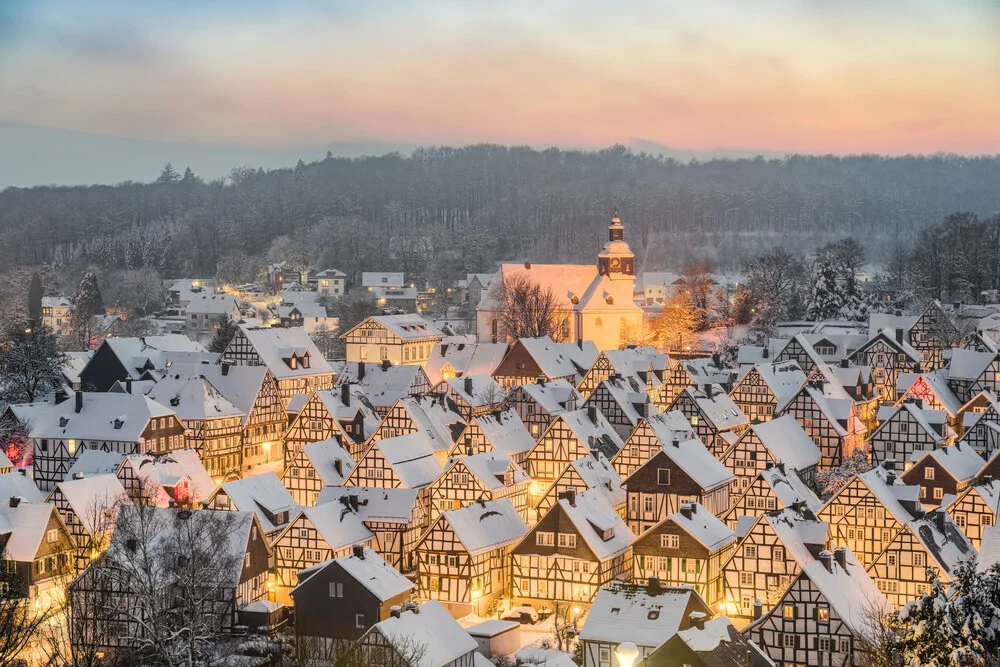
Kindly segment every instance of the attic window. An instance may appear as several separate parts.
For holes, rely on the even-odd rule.
[[[310,358],[307,353],[307,355],[303,356],[302,361],[302,367],[305,368],[309,368],[310,366]]]
[[[660,614],[659,610],[650,610],[647,615],[647,619],[652,621],[658,619]]]
[[[613,296],[609,295],[608,295],[606,299],[606,303],[610,305],[612,305],[614,304],[614,300]]]
[[[615,533],[613,526],[603,531],[601,536],[602,540],[606,542],[614,538]]]
[[[116,430],[120,430],[124,424],[124,420],[120,418],[116,418],[114,421],[114,427]]]
[[[293,356],[288,359],[288,364],[291,369],[296,369],[298,365],[298,362],[297,357]]]

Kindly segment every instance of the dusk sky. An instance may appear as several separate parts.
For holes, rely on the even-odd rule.
[[[593,147],[640,140],[686,149],[730,148],[812,152],[1000,152],[1000,2],[985,0],[645,2],[452,2],[191,0],[107,2],[0,0],[0,120],[142,139],[275,148],[341,141],[394,141],[418,144],[493,142]]]

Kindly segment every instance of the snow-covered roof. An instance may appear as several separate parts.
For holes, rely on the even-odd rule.
[[[981,352],[960,348],[951,349],[950,361],[948,365],[948,375],[951,380],[966,381],[973,381],[981,377],[991,363],[997,358],[997,354],[992,352]]]
[[[82,410],[76,413],[74,398],[34,413],[29,436],[34,439],[75,439],[120,442],[138,442],[152,418],[170,416],[174,414],[172,410],[144,396],[130,394],[82,392]]]
[[[186,308],[187,314],[201,314],[221,316],[223,314],[234,314],[239,313],[239,309],[237,300],[233,295],[227,294],[213,294],[192,297]]]
[[[708,666],[748,665],[754,667],[774,667],[774,663],[761,648],[741,634],[726,616],[718,616],[704,622],[702,626],[693,625],[685,630],[677,631],[676,640],[682,642],[692,651],[697,654],[701,664]],[[669,646],[665,645],[656,651],[668,650]]]
[[[733,430],[750,424],[749,419],[721,386],[715,384],[707,388],[707,394],[704,386],[692,386],[685,388],[684,392],[697,406],[702,416],[719,432]]]
[[[691,384],[697,386],[703,386],[706,384],[727,384],[731,383],[733,378],[732,372],[728,369],[718,367],[711,358],[695,358],[691,359],[681,360],[678,363],[683,366],[689,376]]]
[[[313,576],[335,563],[379,600],[385,602],[415,588],[414,584],[390,565],[368,546],[363,546],[360,557],[353,550],[350,554],[322,562],[299,573],[298,584],[290,593],[293,598],[297,590]]]
[[[559,309],[571,311],[574,307],[573,296],[581,297],[598,275],[597,265],[549,264],[537,264],[531,263],[529,268],[522,264],[502,264],[493,281],[494,286],[506,279],[516,279],[523,277],[538,285],[551,288],[557,301]],[[478,309],[483,310],[498,309],[501,305],[492,289],[483,291]]]
[[[80,373],[90,361],[94,354],[94,350],[88,350],[84,351],[68,351],[64,353],[64,362],[62,367],[62,371],[67,380],[71,383],[76,383],[80,382]]]
[[[513,474],[513,486],[531,481],[530,479],[521,467],[516,464],[508,455],[495,451],[460,457],[451,460],[446,466],[446,470],[460,459],[466,467],[480,482],[487,489],[493,491],[500,490],[505,487],[505,476],[509,469]]]
[[[0,503],[0,536],[6,536],[5,553],[6,559],[21,562],[32,562],[38,554],[50,518],[55,510],[55,506],[42,500],[35,502],[23,499],[12,508],[8,497],[4,497],[4,502]]]
[[[281,512],[287,512],[289,521],[296,516],[299,508],[291,495],[274,472],[266,472],[223,483],[221,487],[237,510],[254,512],[263,532],[269,534],[285,526],[288,523],[276,524],[270,518]]]
[[[138,337],[106,338],[101,345],[111,350],[134,380],[140,379],[144,368],[150,366],[155,369],[165,368],[168,362],[179,362],[204,357],[210,354],[202,345],[181,334],[165,334],[154,336]]]
[[[119,506],[127,500],[125,489],[115,474],[110,473],[80,478],[69,477],[55,486],[69,505],[86,531],[92,535],[98,532],[110,531]],[[48,497],[53,498],[55,490]]]
[[[400,338],[407,341],[417,341],[431,339],[440,339],[443,335],[433,324],[416,314],[399,314],[395,315],[387,315],[373,316],[369,318]]]
[[[448,451],[467,427],[467,423],[457,411],[454,402],[446,396],[423,395],[425,396],[409,396],[399,400],[398,405],[402,406],[411,419],[413,427],[425,437],[427,443],[435,452]]]
[[[392,644],[398,644],[404,647],[427,647],[412,659],[411,667],[443,667],[476,650],[477,644],[446,609],[437,600],[430,600],[421,604],[417,610],[403,610],[399,617],[390,616],[373,627],[371,631],[377,631]]]
[[[946,472],[955,480],[960,483],[969,481],[976,476],[986,463],[981,457],[969,444],[957,443],[952,445],[928,451],[915,450],[911,454],[911,460],[915,465],[921,462],[924,457],[930,457]]]
[[[708,450],[697,437],[684,440],[673,440],[662,443],[662,450],[665,455],[697,484],[703,489],[711,489],[721,485],[730,483],[735,479],[735,475],[713,455]],[[652,461],[652,458],[637,469],[630,477],[639,475],[641,470]]]
[[[376,431],[381,419],[364,393],[358,387],[350,387],[347,404],[343,403],[343,398],[341,389],[321,390],[314,393],[334,419],[341,421],[353,421],[360,412],[363,419],[364,436],[365,441]],[[289,402],[289,412],[293,411]]]
[[[404,272],[362,272],[362,287],[366,288],[371,287],[402,287],[406,284]]]
[[[567,410],[567,404],[572,403],[576,407],[582,406],[584,400],[582,396],[573,385],[564,379],[550,380],[543,383],[531,383],[520,385],[517,389],[523,392],[546,412],[551,415],[557,415]]]
[[[635,425],[649,414],[657,411],[656,405],[652,403],[646,391],[646,385],[639,380],[637,376],[632,375],[624,376],[613,376],[602,382],[599,388],[603,387],[607,394],[619,407],[622,414],[630,424]]]
[[[12,468],[13,464],[4,452],[0,449],[0,470],[4,470]]]
[[[443,382],[472,408],[481,408],[499,404],[503,402],[508,392],[490,375],[473,374],[448,379]],[[468,382],[471,391],[466,391]]]
[[[689,500],[685,505],[688,512],[676,512],[669,517],[676,525],[683,529],[711,552],[714,552],[736,541],[736,534],[727,525],[698,502]]]
[[[991,525],[983,528],[976,570],[981,573],[986,571],[996,564],[1000,562],[1000,526]]]
[[[824,545],[827,541],[829,530],[829,523],[818,520],[813,512],[807,508],[796,506],[765,513],[762,518],[770,525],[790,556],[802,567],[815,560],[814,552],[817,546]]]
[[[305,444],[302,449],[305,455],[309,460],[316,472],[317,478],[321,480],[324,485],[342,485],[347,476],[355,469],[355,462],[349,453],[334,437],[326,440]]]
[[[890,610],[891,606],[876,586],[870,575],[860,563],[848,547],[841,547],[845,553],[846,568],[841,567],[835,558],[831,558],[831,571],[821,559],[802,565],[802,575],[811,581],[826,599],[836,613],[858,637],[870,631],[871,618],[880,618],[880,614]]]
[[[684,440],[697,438],[688,419],[681,410],[675,409],[661,413],[655,413],[646,418],[647,424],[654,433],[661,444],[668,444],[675,440]]]
[[[782,403],[796,393],[806,381],[806,376],[796,361],[785,361],[775,363],[759,364],[755,367],[761,378],[771,390],[777,399],[778,403]]]
[[[558,417],[573,434],[580,443],[592,450],[598,450],[610,460],[620,449],[623,443],[620,437],[600,411],[595,408],[582,408],[577,410],[562,413]]]
[[[474,502],[463,508],[447,511],[442,514],[442,520],[447,521],[458,539],[470,555],[476,555],[515,544],[528,533],[529,528],[508,498],[494,499],[496,500]]]
[[[543,375],[553,379],[558,378],[573,379],[574,384],[580,380],[582,376],[595,362],[599,353],[593,341],[585,341],[580,348],[575,343],[556,343],[547,336],[536,338],[522,338],[518,341],[535,362]]]
[[[651,346],[640,346],[614,350],[606,350],[601,353],[608,361],[616,373],[624,376],[628,375],[637,376],[641,373],[648,373],[649,370],[658,371],[662,374],[670,368],[669,356],[665,353],[658,352]],[[653,386],[659,386],[663,382],[654,374],[651,379]]]
[[[558,501],[560,506],[599,561],[604,561],[624,553],[629,547],[635,536],[603,494],[592,490],[576,493],[572,501],[565,497]],[[606,529],[612,532],[610,539],[604,540],[602,535]]]
[[[798,422],[792,415],[783,415],[772,420],[751,425],[750,429],[776,460],[783,462],[795,470],[805,470],[818,464],[821,458],[820,450]]]
[[[938,566],[950,576],[954,574],[956,567],[976,556],[977,552],[969,540],[944,509],[938,508],[906,523],[907,527],[922,544]]]
[[[806,485],[795,471],[780,464],[761,471],[760,476],[765,483],[770,486],[782,507],[789,507],[798,502],[805,502],[807,507],[814,512],[818,512],[824,503],[817,496],[814,491]]]
[[[509,346],[505,343],[481,343],[457,342],[450,337],[435,343],[430,355],[423,366],[431,383],[435,384],[442,379],[442,370],[448,365],[457,375],[492,374],[507,353]]]
[[[896,315],[889,313],[876,313],[874,312],[869,315],[869,322],[868,331],[870,336],[874,336],[879,332],[885,330],[893,332],[897,329],[902,329],[905,333],[910,331],[920,317],[916,315]]]
[[[438,450],[434,448],[423,433],[418,431],[410,434],[375,441],[374,445],[394,471],[403,486],[412,489],[417,489],[427,486],[438,478],[443,473],[443,468],[435,454]]]
[[[66,475],[66,479],[72,479],[74,475],[79,474],[86,476],[91,476],[107,474],[115,474],[119,470],[126,455],[115,452],[107,452],[97,449],[87,449],[81,451]]]
[[[940,369],[940,370],[928,373],[921,374],[914,382],[907,391],[911,393],[916,384],[922,380],[933,393],[941,404],[943,409],[947,411],[950,415],[955,415],[962,409],[963,403],[955,394],[948,383],[948,373],[947,369]]]
[[[5,501],[12,497],[22,497],[26,502],[37,503],[41,503],[45,502],[45,497],[38,488],[30,477],[15,471],[15,472],[0,474],[0,500]]]
[[[609,503],[615,508],[624,505],[627,500],[627,494],[622,485],[623,481],[619,473],[602,453],[598,452],[569,463],[571,468],[578,474],[586,486],[587,490],[593,489],[604,495]]]
[[[410,393],[410,388],[419,385],[418,378],[423,371],[419,365],[397,365],[374,363],[344,363],[336,365],[337,387],[346,382],[356,386],[375,407],[387,408]]]
[[[331,549],[335,551],[360,543],[366,543],[373,539],[374,535],[365,525],[360,517],[348,508],[339,503],[328,502],[305,508],[301,512],[318,532],[321,539],[328,544]],[[282,535],[293,529],[291,524]]]
[[[864,473],[858,475],[859,479],[900,523],[906,523],[913,519],[916,506],[919,501],[920,487],[916,485],[906,485],[895,472],[894,462],[890,459]],[[888,478],[892,478],[892,484],[888,483]]]
[[[157,495],[156,504],[165,507],[174,496],[171,490],[184,480],[188,486],[188,499],[175,499],[189,503],[200,503],[215,492],[216,485],[204,466],[196,450],[188,448],[157,455],[137,454],[127,456],[126,460],[135,472],[138,478],[154,483],[160,490]]]
[[[289,327],[285,328],[249,326],[242,322],[239,329],[246,337],[264,365],[278,379],[313,376],[333,373],[332,369],[303,327]],[[300,358],[307,352],[310,358],[310,365],[308,369],[298,362],[293,369],[287,361],[293,353]]]
[[[269,372],[265,366],[247,366],[211,364],[172,364],[168,373],[176,376],[197,378],[202,377],[210,383],[212,387],[236,408],[244,417],[244,424],[246,423]]]
[[[515,410],[509,407],[509,409],[473,417],[473,421],[478,424],[487,442],[491,444],[494,450],[512,456],[524,453],[531,449],[535,441]]]
[[[889,405],[880,407],[877,413],[878,426],[875,432],[882,430],[888,422],[895,418],[902,418],[908,415],[933,441],[944,444],[952,432],[947,423],[947,412],[940,410],[934,410],[923,408],[913,402],[905,401],[897,407]]]
[[[346,486],[324,486],[315,504],[333,503],[348,507],[364,522],[373,522],[405,524],[409,523],[418,495],[417,489]],[[351,502],[352,496],[357,498],[357,508]]]
[[[193,421],[229,417],[243,417],[247,414],[235,406],[224,396],[203,376],[193,377],[171,372],[153,385],[147,393],[147,397],[175,411],[180,419]]]
[[[302,318],[314,318],[323,319],[329,317],[329,315],[326,308],[320,304],[307,301],[303,301],[290,305],[282,305],[278,307],[278,314],[280,318],[287,319],[293,319],[296,314]]]
[[[674,635],[686,620],[688,607],[694,597],[707,609],[691,586],[658,586],[651,588],[644,584],[612,581],[609,585],[598,590],[579,635],[580,640],[616,644],[629,641],[641,647],[655,648]]]
[[[56,307],[70,307],[72,304],[68,298],[64,296],[46,296],[41,298],[41,303],[43,307],[55,308]]]

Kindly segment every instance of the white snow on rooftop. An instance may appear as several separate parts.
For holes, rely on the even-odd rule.
[[[662,644],[675,634],[686,619],[686,611],[693,597],[697,595],[691,586],[660,586],[651,591],[646,585],[622,582],[614,582],[598,590],[579,636],[582,641],[619,643],[630,641],[641,647],[654,648]]]
[[[465,507],[443,513],[443,520],[447,521],[466,550],[471,555],[476,555],[515,544],[528,533],[529,528],[508,498],[495,499],[497,500],[475,502]]]
[[[797,470],[804,470],[819,464],[821,457],[820,450],[798,422],[792,415],[784,415],[769,421],[753,424],[750,428],[757,436],[760,441],[776,460],[780,461]]]

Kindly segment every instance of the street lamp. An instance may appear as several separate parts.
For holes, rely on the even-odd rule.
[[[623,642],[616,647],[615,652],[618,661],[619,667],[632,667],[639,654],[639,650],[635,644],[631,642]]]

